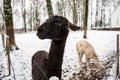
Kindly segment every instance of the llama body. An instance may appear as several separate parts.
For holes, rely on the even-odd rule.
[[[87,70],[90,70],[90,59],[93,59],[94,64],[99,68],[101,72],[105,72],[105,67],[101,64],[100,63],[96,52],[93,46],[85,40],[79,40],[81,41],[77,42],[76,46],[79,58],[80,66],[82,70],[82,58],[84,54],[86,59]]]
[[[53,76],[55,76],[59,78],[59,80],[61,80],[61,75],[62,65],[64,53],[64,49],[67,37],[69,32],[68,28],[69,28],[74,31],[79,29],[79,27],[75,26],[76,25],[70,23],[67,19],[61,16],[55,16],[51,17],[52,18],[45,20],[47,21],[43,23],[38,29],[37,36],[41,39],[52,39],[51,45],[50,49],[49,54],[45,52],[44,55],[48,55],[48,61],[46,62],[44,62],[38,59],[42,58],[40,56],[36,58],[34,58],[34,55],[32,60],[33,61],[33,59],[39,64],[38,62],[42,63],[40,64],[44,64],[48,63],[47,64],[45,68],[46,72],[45,72],[47,76],[48,79]],[[33,71],[37,69],[34,69],[33,65],[36,65],[34,64],[36,63],[32,62],[32,75],[33,77],[37,75],[42,76],[41,73],[40,75],[41,71],[42,70],[37,70],[40,73],[35,73],[37,72]],[[38,78],[40,79],[33,78],[33,80],[45,80],[47,79],[42,79],[42,77]],[[42,54],[40,53],[38,53],[38,55]],[[36,55],[37,53],[33,54]]]
[[[32,74],[36,74],[34,75],[32,75],[33,80],[47,80],[47,74],[46,76],[47,71],[48,59],[48,53],[45,51],[39,51],[37,52],[36,52],[32,58]]]

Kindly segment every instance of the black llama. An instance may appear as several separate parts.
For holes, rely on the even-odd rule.
[[[70,29],[74,31],[78,30],[80,28],[71,23],[65,18],[61,16],[57,16],[57,15],[52,17],[51,18],[46,20],[47,21],[43,23],[38,29],[37,36],[41,39],[52,39],[51,45],[50,49],[49,54],[47,52],[43,51],[43,53],[40,51],[34,54],[33,58],[32,59],[32,72],[33,80],[46,80],[53,76],[55,76],[59,78],[59,80],[61,80],[61,74],[62,66],[64,51],[66,40],[69,32],[69,28]],[[44,55],[41,55],[42,54]],[[40,59],[41,58],[43,59]]]

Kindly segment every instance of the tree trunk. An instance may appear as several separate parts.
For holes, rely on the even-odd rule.
[[[26,21],[26,11],[25,4],[25,0],[22,0],[22,14],[24,27],[24,31],[27,32],[27,28]]]
[[[0,24],[0,31],[3,31],[5,29],[4,22],[4,15],[1,7],[0,9],[1,19],[3,23]]]
[[[54,14],[53,13],[53,9],[51,4],[51,0],[46,0],[48,12],[49,18],[53,16]]]
[[[39,14],[38,16],[38,3],[39,5],[38,0],[34,0],[35,11],[34,12],[34,22],[35,24],[33,28],[35,32],[36,31],[40,24],[39,22],[41,21],[38,19]]]
[[[8,76],[11,75],[11,68],[10,63],[11,65],[10,61],[11,63],[10,56],[10,47],[9,49],[10,45],[9,38],[8,36],[6,39],[6,53],[8,57],[8,73],[9,71]]]
[[[28,23],[30,27],[31,32],[33,29],[33,23],[32,25],[33,21],[33,6],[32,8],[33,4],[31,3],[30,7],[30,11],[29,16]]]
[[[78,22],[78,18],[77,7],[76,0],[73,0],[73,22],[76,26]]]
[[[5,38],[3,33],[1,34],[2,36],[2,40],[3,48],[5,48]]]
[[[95,28],[97,28],[99,24],[98,21],[98,0],[96,2],[96,11],[95,22]]]
[[[63,16],[63,13],[64,5],[62,1],[61,2],[57,2],[57,14],[61,16]]]
[[[92,10],[93,0],[91,0],[91,30],[93,26],[92,21],[93,20],[92,17],[93,13]]]
[[[6,33],[9,37],[10,45],[10,50],[15,50],[13,49],[18,50],[19,49],[16,44],[15,41],[14,33],[13,24],[13,18],[12,20],[13,16],[12,18],[12,13],[11,0],[4,0],[4,11],[5,21],[6,29]]]
[[[87,28],[88,16],[88,10],[89,2],[88,4],[89,0],[86,0],[85,5],[85,10],[84,21],[84,25],[83,30],[84,28],[84,34],[83,38],[87,38]]]

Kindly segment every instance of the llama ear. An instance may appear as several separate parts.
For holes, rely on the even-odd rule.
[[[68,28],[69,28],[74,31],[79,30],[81,28],[69,22],[68,23]]]

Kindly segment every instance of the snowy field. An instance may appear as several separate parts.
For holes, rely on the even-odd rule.
[[[16,41],[17,44],[20,49],[21,50],[13,51],[11,53],[12,72],[11,76],[0,79],[1,80],[32,80],[31,73],[31,59],[33,54],[37,51],[42,50],[46,50],[48,53],[50,46],[51,40],[41,40],[36,36],[36,32],[30,32],[26,33],[18,34],[15,35]],[[105,58],[110,56],[108,55],[115,55],[116,49],[116,34],[119,34],[120,36],[120,32],[118,31],[95,31],[89,30],[87,34],[88,38],[86,39],[93,45],[97,52],[101,62],[103,62],[108,58]],[[83,31],[75,31],[77,32],[70,31],[69,35],[67,39],[65,50],[63,65],[62,79],[65,80],[69,80],[73,73],[77,73],[79,72],[79,68],[78,57],[75,45],[76,45],[77,41],[79,41],[83,36]],[[5,55],[6,52],[4,50],[2,46],[2,42],[1,35],[0,36],[0,78],[3,76],[8,74],[7,63],[7,58]],[[106,80],[114,80],[115,74],[115,64],[114,64],[110,71],[110,77]],[[84,57],[83,59],[83,63],[85,61]]]

